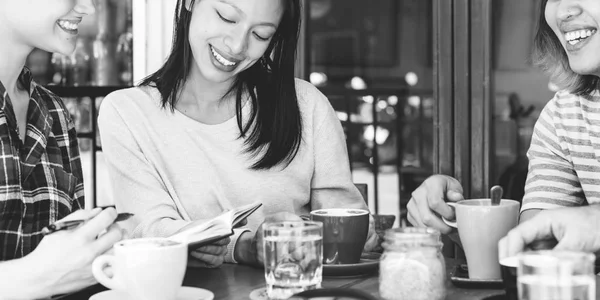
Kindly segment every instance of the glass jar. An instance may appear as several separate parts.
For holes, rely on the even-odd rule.
[[[446,294],[445,261],[441,252],[442,245],[439,231],[431,229],[410,227],[393,229],[386,231],[383,245],[384,251],[380,262],[379,291],[382,298],[388,300],[443,300]]]

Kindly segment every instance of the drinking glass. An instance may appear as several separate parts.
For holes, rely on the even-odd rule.
[[[540,299],[549,300],[595,300],[596,286],[594,271],[594,262],[595,258],[593,254],[580,252],[543,250],[539,251],[526,252],[520,256],[517,272],[517,287],[520,300],[536,300]]]
[[[267,293],[270,299],[286,299],[297,293],[307,290],[320,288],[322,280],[323,245],[322,241],[323,233],[322,223],[309,221],[281,222],[266,223],[262,226],[264,237],[263,241],[264,249],[264,261],[265,277],[267,285]]]

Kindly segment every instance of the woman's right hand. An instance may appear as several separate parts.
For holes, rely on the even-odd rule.
[[[257,233],[247,232],[243,233],[236,244],[235,253],[235,259],[240,263],[262,267],[264,266],[264,255],[263,236],[262,223],[255,232]],[[273,214],[266,217],[264,223],[288,221],[303,221],[300,217],[294,214],[287,212],[281,212],[279,213]]]
[[[117,242],[123,238],[122,230],[114,222],[117,214],[114,208],[101,209],[97,208],[92,210],[78,210],[62,220],[83,219],[91,219],[76,229],[60,231],[44,237],[35,250],[23,259],[30,266],[29,270],[35,270],[36,283],[40,289],[40,298],[60,294],[72,292],[97,283],[92,274],[91,265],[95,258],[109,250]]]
[[[456,202],[464,199],[462,194],[463,190],[461,184],[455,179],[451,177],[443,175],[433,175],[428,178],[412,193],[412,197],[407,205],[407,217],[409,222],[416,227],[427,227],[436,229],[445,234],[451,233],[452,229],[441,220],[440,216],[450,220],[455,220],[455,215],[454,210],[445,202],[449,201]]]

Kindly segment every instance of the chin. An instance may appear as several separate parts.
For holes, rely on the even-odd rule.
[[[587,65],[580,65],[582,66],[576,65],[571,65],[571,68],[574,73],[581,75],[591,75],[598,76],[599,73],[600,75],[600,67],[595,68],[591,66]]]
[[[587,59],[576,58],[576,59],[571,58],[569,61],[569,66],[572,71],[577,74],[582,75],[593,75],[597,74],[600,69],[600,61],[598,61],[598,62]]]
[[[75,41],[64,41],[64,40],[57,43],[50,48],[53,50],[45,50],[52,53],[57,53],[68,56],[72,54],[75,51],[76,45]]]
[[[210,82],[218,84],[218,83],[222,83],[227,82],[233,79],[238,74],[236,73],[232,73],[226,74],[226,73],[215,70],[207,70],[206,72],[202,72],[206,80]]]

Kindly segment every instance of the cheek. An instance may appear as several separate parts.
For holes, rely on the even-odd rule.
[[[252,42],[254,43],[251,43],[248,49],[247,54],[248,59],[252,60],[257,61],[262,57],[263,57],[269,45],[268,43],[256,42]]]
[[[557,25],[557,21],[556,19],[554,10],[549,8],[549,6],[547,6],[545,12],[545,18],[546,22],[552,30],[555,35],[560,38],[560,31]]]

